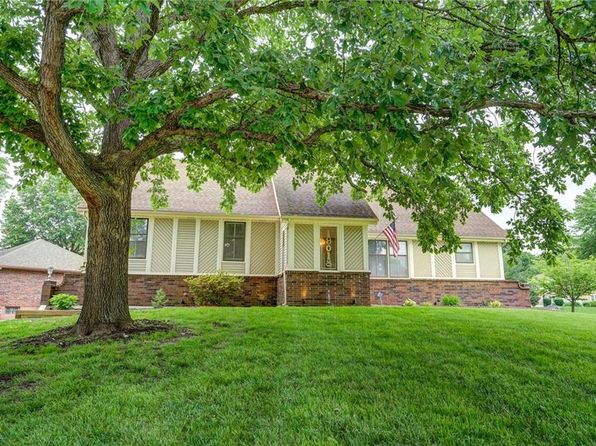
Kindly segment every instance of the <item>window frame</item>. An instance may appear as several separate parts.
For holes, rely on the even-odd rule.
[[[222,254],[222,262],[246,262],[246,247],[247,229],[247,225],[245,221],[223,221]],[[228,240],[234,241],[234,254],[237,254],[236,249],[237,241],[242,240],[243,245],[242,253],[242,257],[226,257],[226,244]],[[236,234],[236,230],[234,230],[234,235],[228,238],[226,229],[227,225],[235,225],[233,226],[241,225],[243,228],[243,233],[242,238]]]
[[[455,253],[455,263],[458,264],[471,265],[475,263],[474,247],[472,242],[463,242]],[[470,245],[470,251],[461,251],[464,245]],[[469,256],[470,260],[462,260],[459,255]]]
[[[400,253],[396,256],[392,255],[393,250],[386,238],[378,238],[376,239],[368,239],[367,247],[368,263],[369,270],[371,274],[371,278],[388,278],[401,279],[410,277],[409,252],[408,240],[401,240],[398,242],[405,245],[405,254],[403,254],[404,250],[400,248]],[[384,257],[385,275],[374,274],[372,267],[371,257]],[[392,274],[392,263],[391,258],[393,258],[397,261],[402,257],[405,261],[405,274],[400,275],[398,274]],[[381,242],[385,244],[385,248],[386,254],[370,254],[370,243],[376,243]]]
[[[387,240],[383,239],[369,239],[367,245],[367,251],[369,267],[369,270],[371,274],[371,277],[381,278],[385,278],[389,277],[389,261],[388,259],[389,249]],[[385,271],[385,275],[374,274],[371,266],[373,263],[371,261],[371,257],[384,258],[384,263],[383,261]],[[380,242],[385,243],[385,254],[370,254],[370,246],[371,242],[376,244]],[[376,261],[374,264],[379,265]]]
[[[145,217],[131,217],[131,225],[129,237],[129,246],[128,259],[146,259],[147,257],[148,244],[149,226],[149,218]],[[145,247],[143,255],[131,255],[131,251],[130,247],[132,242],[136,243],[143,242]],[[132,220],[145,220],[145,233],[140,232],[138,233],[133,233],[133,227]],[[144,240],[133,240],[132,237],[135,236],[144,236]]]
[[[398,278],[409,278],[409,259],[408,257],[409,253],[409,249],[408,245],[407,240],[397,241],[405,246],[405,254],[403,254],[404,250],[400,247],[398,255],[394,256],[392,253],[393,249],[390,245],[389,247],[388,252],[388,262],[389,266],[388,271],[389,277]],[[396,263],[399,259],[401,257],[405,259],[405,275],[398,275],[400,274],[393,275],[391,268],[391,257],[395,258]],[[399,263],[396,264],[399,266]]]

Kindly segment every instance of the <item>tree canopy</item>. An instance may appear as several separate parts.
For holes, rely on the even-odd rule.
[[[575,228],[577,232],[576,244],[577,253],[580,258],[587,258],[591,256],[596,257],[596,185],[588,189],[581,195],[576,198],[576,204],[573,215],[575,223]]]
[[[42,33],[52,24],[41,4],[15,0],[0,12],[0,136],[15,159],[23,163],[23,174],[39,168],[67,167],[84,197],[92,198],[92,187],[81,180],[92,164],[127,161],[141,166],[160,155],[183,152],[195,188],[211,177],[227,191],[224,204],[230,206],[237,184],[256,190],[270,178],[283,158],[294,166],[302,180],[317,174],[317,189],[322,200],[348,181],[357,193],[368,193],[385,203],[397,203],[413,209],[422,245],[428,248],[441,237],[449,250],[458,244],[452,223],[485,206],[497,212],[509,203],[516,211],[511,233],[512,251],[536,245],[548,255],[561,251],[565,214],[546,189],[562,190],[565,176],[580,182],[594,169],[595,63],[594,11],[588,3],[544,2],[389,1],[148,1],[94,0],[48,1],[55,12],[56,29],[69,29],[58,43]],[[38,85],[55,95],[49,83],[58,78],[61,84],[59,112],[63,119],[54,136],[39,115]],[[61,139],[66,133],[72,149],[65,156],[47,148],[50,138]],[[150,171],[157,185],[168,171],[158,167]],[[64,45],[64,67],[53,51]],[[532,143],[533,153],[523,147]]]
[[[590,295],[596,291],[596,259],[589,259],[583,260],[565,256],[561,258],[554,264],[550,265],[543,263],[541,267],[542,274],[538,275],[533,278],[533,284],[539,293],[552,295],[558,297],[570,300],[572,307],[572,311],[575,311],[576,302],[582,297]]]
[[[41,238],[75,252],[82,254],[84,250],[86,222],[83,216],[78,212],[77,208],[81,203],[81,197],[71,184],[62,176],[46,176],[40,178],[32,184],[27,184],[7,200],[2,217],[2,238],[0,242],[1,247],[12,247],[36,239]]]

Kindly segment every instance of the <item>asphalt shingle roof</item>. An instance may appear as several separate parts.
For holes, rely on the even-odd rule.
[[[246,216],[257,216],[286,217],[293,216],[316,217],[334,217],[378,219],[378,223],[369,227],[370,232],[379,233],[391,222],[383,216],[384,212],[377,203],[368,203],[362,200],[354,201],[350,195],[350,189],[346,186],[343,192],[332,196],[324,206],[320,207],[316,204],[313,184],[302,184],[294,191],[292,180],[294,173],[290,165],[283,165],[270,183],[257,193],[253,193],[241,187],[236,192],[236,202],[231,215]],[[166,181],[165,186],[168,192],[169,202],[167,207],[159,210],[161,212],[226,215],[220,207],[223,192],[215,181],[208,181],[198,193],[187,188],[188,180],[184,166],[179,162],[180,179],[173,181]],[[461,237],[505,238],[506,232],[483,213],[472,213],[465,224],[456,224],[456,231]],[[150,183],[140,182],[132,195],[132,211],[153,211],[150,200]],[[397,206],[396,213],[399,234],[415,236],[417,225],[411,218],[411,211]]]
[[[506,238],[506,231],[483,213],[470,213],[465,224],[456,223],[455,228],[457,234],[461,237],[500,238]],[[408,236],[416,236],[417,225],[411,218],[412,211],[411,210],[396,206],[394,210],[397,231],[399,235]],[[371,208],[373,209],[379,220],[377,224],[369,226],[369,233],[381,233],[392,221],[384,216],[384,209],[377,203],[370,203]]]
[[[0,251],[0,267],[13,268],[38,269],[45,270],[51,266],[57,271],[79,271],[84,261],[83,257],[45,240],[39,239],[30,242]]]

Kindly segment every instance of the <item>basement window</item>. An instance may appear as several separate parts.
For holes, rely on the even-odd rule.
[[[133,218],[131,221],[131,229],[129,241],[129,258],[146,259],[148,228],[148,219],[144,218]]]
[[[5,306],[5,314],[16,314],[17,310],[21,309],[20,308],[20,307],[12,307],[7,306],[6,308]]]

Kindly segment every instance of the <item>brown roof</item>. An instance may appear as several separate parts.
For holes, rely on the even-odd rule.
[[[222,215],[227,214],[220,207],[223,195],[222,190],[216,182],[210,180],[204,184],[199,193],[188,189],[188,180],[185,168],[179,164],[179,179],[174,181],[166,181],[164,185],[168,193],[168,207],[159,209],[160,212],[196,213]],[[254,194],[243,188],[238,188],[236,192],[236,201],[232,213],[237,215],[254,216],[279,216],[272,185],[268,184],[260,191]],[[133,190],[131,211],[152,211],[151,200],[150,183],[142,182]]]
[[[369,226],[369,232],[379,233],[391,222],[384,217],[383,209],[376,203],[368,203],[362,200],[352,201],[349,188],[345,187],[342,193],[333,195],[323,207],[316,205],[314,184],[302,184],[295,191],[292,184],[294,173],[290,165],[283,165],[272,181],[256,194],[241,187],[236,190],[236,203],[231,214],[247,216],[257,216],[286,217],[293,216],[316,217],[334,217],[378,219],[378,224]],[[216,182],[208,181],[198,193],[187,188],[188,180],[184,166],[179,162],[178,167],[180,179],[173,181],[166,181],[165,186],[168,192],[169,202],[167,207],[159,210],[163,212],[196,213],[203,214],[226,215],[220,206],[222,198],[222,190]],[[456,224],[456,233],[462,237],[497,238],[505,238],[506,232],[483,213],[471,213],[465,224]],[[150,184],[142,181],[132,194],[132,211],[152,211],[150,199]],[[411,218],[411,211],[397,206],[395,210],[399,234],[407,236],[415,236],[417,227]]]
[[[456,233],[461,237],[498,238],[506,238],[506,231],[492,220],[484,213],[469,213],[467,221],[463,224],[457,222],[455,226]],[[417,225],[411,218],[412,211],[411,210],[396,206],[394,209],[397,233],[404,236],[416,236]],[[377,203],[370,203],[371,208],[373,209],[379,219],[377,225],[373,225],[369,226],[369,232],[374,233],[381,233],[392,221],[384,216],[384,209]]]
[[[281,215],[286,216],[336,217],[357,218],[376,219],[376,215],[365,200],[353,200],[350,195],[350,188],[346,186],[342,192],[331,196],[325,205],[321,207],[316,203],[314,185],[312,184],[303,184],[294,190],[292,183],[294,172],[288,165],[284,165],[278,172],[273,181],[275,186]]]

